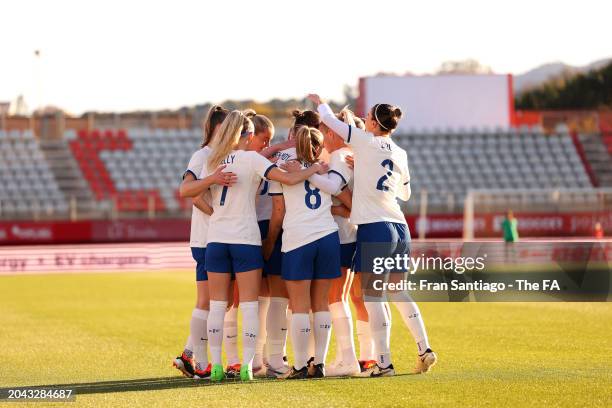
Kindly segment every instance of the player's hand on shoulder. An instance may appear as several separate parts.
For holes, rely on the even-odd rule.
[[[329,170],[329,166],[327,163],[320,161],[314,164],[319,167],[317,171],[318,174],[324,174],[328,172]]]
[[[224,172],[226,165],[222,165],[217,168],[213,174],[214,179],[214,183],[222,186],[226,186],[231,187],[237,180],[237,175],[232,172]]]
[[[284,163],[282,163],[279,167],[283,170],[292,173],[300,171],[302,167],[301,163],[297,160],[291,160]]]

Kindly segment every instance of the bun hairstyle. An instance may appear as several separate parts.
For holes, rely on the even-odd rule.
[[[294,110],[292,113],[294,120],[292,128],[296,131],[298,126],[307,126],[312,128],[319,129],[321,122],[320,115],[316,112],[309,110],[302,111],[300,110]]]
[[[232,150],[236,149],[241,137],[254,133],[254,126],[252,121],[243,113],[237,110],[233,110],[222,123],[211,146],[212,150],[208,160],[208,169],[213,170],[221,164],[222,160],[226,158]]]
[[[270,119],[263,115],[257,114],[255,110],[251,109],[243,110],[244,115],[252,121],[254,125],[255,129],[254,133],[258,134],[268,130],[273,134],[274,132],[274,125]]]
[[[312,164],[316,162],[321,151],[321,147],[323,146],[323,135],[318,129],[306,126],[301,126],[297,129],[294,137],[296,141],[296,154],[299,161]]]
[[[386,104],[377,104],[372,107],[371,112],[372,117],[377,123],[381,129],[381,130],[389,132],[394,130],[397,126],[402,116],[401,108],[392,105]]]
[[[200,147],[202,148],[209,145],[214,135],[213,134],[216,127],[223,122],[229,113],[229,110],[226,109],[219,105],[212,105],[207,114],[202,124],[203,132],[203,139],[202,143]]]

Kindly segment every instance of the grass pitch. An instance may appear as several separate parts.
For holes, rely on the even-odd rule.
[[[407,375],[415,359],[415,346],[398,313],[393,309],[392,352],[398,377],[376,379],[331,379],[296,381],[262,380],[247,384],[233,383],[210,385],[179,377],[171,362],[184,345],[194,298],[193,272],[167,272],[73,275],[0,276],[0,389],[15,386],[66,384],[77,389],[76,406],[250,406],[351,406],[471,406],[612,406],[612,303],[421,303],[421,307],[432,344],[440,359],[433,371],[426,375]],[[334,354],[332,338],[330,360]],[[47,403],[35,403],[36,408]]]

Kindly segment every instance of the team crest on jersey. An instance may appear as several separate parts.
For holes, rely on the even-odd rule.
[[[392,147],[390,142],[388,141],[379,141],[380,146],[382,150],[392,151]]]

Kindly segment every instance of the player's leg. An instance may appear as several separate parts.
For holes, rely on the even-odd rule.
[[[355,308],[356,316],[356,322],[355,329],[359,344],[359,359],[358,359],[361,371],[371,367],[376,363],[373,342],[370,334],[369,319],[363,298],[363,294],[361,284],[361,275],[355,272],[352,284],[350,288],[350,294],[351,300]]]
[[[380,279],[383,275],[373,275],[373,258],[378,257],[386,257],[391,255],[395,246],[392,230],[387,222],[378,222],[359,225],[357,233],[357,246],[355,256],[355,263],[356,271],[360,276],[361,283],[364,290],[364,304],[369,318],[370,334],[373,341],[376,354],[377,364],[363,371],[360,375],[365,376],[383,376],[394,375],[394,369],[392,364],[390,346],[390,335],[391,321],[385,307],[384,293],[373,289],[372,282],[376,279]]]
[[[416,373],[423,373],[429,371],[432,366],[436,363],[437,357],[435,353],[431,350],[423,319],[418,306],[407,292],[403,291],[398,291],[389,294],[389,299],[396,307],[400,313],[404,322],[408,328],[416,344],[418,356],[416,365],[413,371]],[[410,255],[410,236],[406,225],[402,224],[394,224],[397,234],[397,246],[395,254],[404,255]],[[389,282],[399,283],[403,277],[403,271],[392,271],[389,275]]]
[[[240,372],[240,359],[238,351],[238,323],[237,319],[238,317],[239,303],[237,299],[238,293],[237,291],[232,291],[233,300],[225,313],[224,322],[224,327],[223,346],[225,350],[227,364],[225,370],[225,374],[227,378],[236,378]]]
[[[308,349],[309,338],[312,330],[310,318],[311,302],[310,293],[311,281],[314,275],[314,261],[317,251],[316,244],[311,243],[284,253],[282,259],[282,276],[285,282],[292,311],[290,330],[294,359],[293,367],[285,373],[278,376],[279,378],[296,379],[307,378],[308,374],[307,362],[310,356]]]
[[[284,281],[279,274],[268,274],[268,280],[270,291],[270,304],[266,321],[266,327],[267,337],[266,342],[268,350],[268,367],[269,375],[276,376],[280,374],[284,374],[287,370],[284,360],[288,329],[287,321],[288,307],[289,302],[287,289]]]
[[[253,377],[252,365],[256,350],[257,339],[259,332],[259,297],[262,275],[263,262],[261,246],[255,245],[231,245],[230,250],[232,255],[233,265],[233,269],[236,274],[236,282],[239,288],[240,305],[240,309],[242,316],[242,324],[243,350],[242,363],[240,371],[240,378],[244,381],[251,380]]]
[[[336,358],[335,363],[326,369],[326,375],[331,376],[340,376],[357,374],[359,366],[355,354],[355,347],[353,335],[353,325],[352,316],[348,300],[353,275],[349,268],[352,262],[355,244],[343,244],[341,247],[341,277],[333,280],[329,298],[329,307],[336,339]]]
[[[253,368],[254,372],[259,371],[267,361],[267,348],[266,344],[267,334],[266,323],[270,302],[270,295],[268,281],[267,277],[262,276],[260,291],[258,299],[259,305],[259,334],[257,340],[256,351],[253,363]]]
[[[309,312],[311,307],[310,300],[310,292],[311,280],[287,280],[286,284],[292,306],[291,335],[292,345],[294,356],[292,369],[286,372],[281,378],[297,379],[302,378],[307,378],[308,374],[308,369],[307,364],[309,357],[309,338],[312,330]]]
[[[315,347],[314,360],[312,365],[309,369],[309,375],[312,377],[321,377],[325,376],[325,360],[326,360],[331,332],[331,325],[332,321],[329,309],[329,292],[331,287],[332,281],[341,277],[341,267],[340,246],[338,233],[335,232],[315,241],[317,252],[314,261],[314,279],[312,282],[310,293],[311,301],[311,307],[313,314],[313,329],[315,341]]]
[[[204,378],[208,377],[210,370],[208,366],[207,343],[207,321],[209,310],[209,298],[207,276],[205,268],[205,248],[199,248],[191,247],[193,257],[196,262],[196,305],[192,312],[190,323],[190,333],[182,354],[173,361],[173,365],[185,375],[189,377]],[[194,358],[196,363],[194,367],[193,363]]]
[[[211,373],[211,381],[220,381],[225,377],[222,362],[222,353],[224,321],[229,299],[229,293],[232,265],[228,245],[220,243],[209,243],[206,252],[206,264],[209,270],[208,274],[210,301],[210,310],[207,323],[209,346],[212,366]]]

